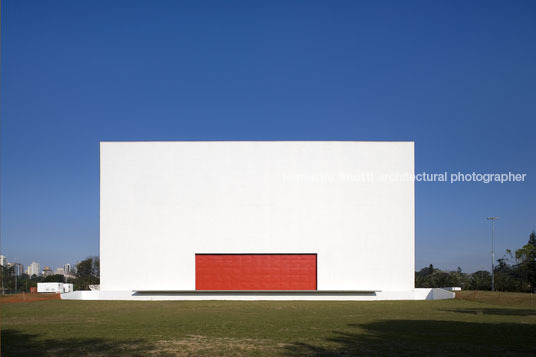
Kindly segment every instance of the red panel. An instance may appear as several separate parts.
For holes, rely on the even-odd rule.
[[[316,254],[196,254],[196,290],[316,290]]]

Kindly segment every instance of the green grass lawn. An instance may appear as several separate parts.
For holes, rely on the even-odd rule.
[[[503,294],[502,305],[493,304],[492,297],[486,302],[479,302],[488,294],[480,292],[480,299],[475,295],[472,300],[373,302],[234,302],[230,301],[162,302],[61,301],[57,300],[1,304],[2,356],[30,355],[35,356],[54,355],[201,355],[212,356],[259,355],[310,356],[399,354],[412,355],[432,354],[447,355],[472,354],[483,355],[536,355],[536,311],[527,298],[509,305],[503,303],[508,300]]]

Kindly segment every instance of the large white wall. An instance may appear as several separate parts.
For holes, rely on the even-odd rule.
[[[414,174],[414,146],[412,142],[273,142],[101,142],[101,207],[100,214],[101,290],[195,290],[195,253],[318,253],[318,290],[406,290],[414,288],[414,183],[407,180],[379,180],[382,174]],[[346,176],[369,172],[374,174],[374,180],[359,182]]]

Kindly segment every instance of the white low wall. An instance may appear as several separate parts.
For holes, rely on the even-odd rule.
[[[450,299],[454,299],[455,297],[455,293],[450,291],[445,290],[440,288],[433,288],[435,289],[431,289],[431,292],[428,297],[427,300],[437,300]]]
[[[91,291],[87,290],[89,291],[75,291],[61,294],[61,299],[68,300],[101,300],[99,293],[99,291]]]
[[[377,301],[400,300],[432,300],[453,299],[456,294],[442,289],[415,289],[406,291],[352,292],[324,292],[320,291],[297,293],[275,292],[203,292],[196,291],[186,292],[137,293],[130,291],[78,291],[62,294],[61,298],[65,300],[126,300],[149,301],[190,300],[280,300],[288,301],[290,300],[331,301]]]

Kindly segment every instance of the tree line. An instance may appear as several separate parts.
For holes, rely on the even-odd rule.
[[[72,283],[75,290],[89,290],[89,285],[95,285],[100,283],[100,262],[99,257],[89,257],[75,265],[75,278],[68,278],[61,274],[55,274],[44,277],[35,275],[29,276],[26,272],[16,277],[14,265],[11,267],[1,266],[1,281],[3,290],[2,293],[29,292],[31,287],[37,287],[37,283],[44,282],[53,282]]]
[[[508,249],[502,258],[498,259],[494,270],[495,291],[500,291],[523,292],[536,292],[536,232],[533,230],[529,237],[528,243],[514,252]],[[415,286],[419,288],[460,287],[465,290],[491,290],[491,272],[482,270],[472,273],[463,273],[460,267],[455,271],[445,271],[435,268],[431,265],[422,269],[415,274]]]

